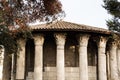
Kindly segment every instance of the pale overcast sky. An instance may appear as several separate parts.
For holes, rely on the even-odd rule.
[[[106,23],[105,19],[106,21],[109,17],[110,20],[110,16],[102,6],[103,2],[103,0],[60,0],[63,6],[63,10],[65,11],[66,15],[67,16],[63,19],[66,21],[73,22],[75,23],[88,25],[96,27],[107,28]]]

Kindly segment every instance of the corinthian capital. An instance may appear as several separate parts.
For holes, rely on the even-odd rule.
[[[43,45],[44,41],[44,35],[42,34],[38,34],[40,35],[37,34],[35,35],[34,36],[34,41],[35,45]]]
[[[17,40],[17,42],[20,46],[21,47],[26,45],[26,40],[21,38]]]
[[[88,44],[88,42],[90,35],[86,34],[80,34],[78,37],[78,41],[80,46],[87,46]]]
[[[100,36],[98,41],[97,44],[98,42],[98,47],[104,47],[105,49],[108,38],[106,37]]]
[[[59,45],[65,45],[66,34],[64,33],[55,33],[54,35],[56,40],[56,44]]]
[[[117,48],[117,44],[116,41],[112,41],[110,44],[110,47],[113,48]]]

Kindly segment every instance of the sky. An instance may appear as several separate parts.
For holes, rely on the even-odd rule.
[[[65,11],[66,15],[66,16],[63,20],[70,22],[78,23],[79,24],[83,24],[91,26],[103,28],[107,29],[106,22],[106,20],[111,19],[111,15],[108,14],[106,10],[102,7],[103,3],[103,0],[60,0],[63,6],[63,10]]]

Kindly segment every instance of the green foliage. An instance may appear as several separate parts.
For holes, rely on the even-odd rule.
[[[112,15],[116,17],[120,17],[120,2],[119,2],[116,0],[104,0],[104,6],[103,7]]]
[[[109,29],[109,30],[113,31],[117,31],[120,32],[120,24],[118,20],[120,19],[117,18],[112,19],[107,21],[107,25]]]
[[[114,17],[110,20],[106,21],[107,23],[107,27],[108,25],[109,30],[120,32],[120,2],[117,0],[104,0],[104,6],[103,6],[107,11],[107,12],[113,16]]]
[[[15,40],[11,35],[9,30],[6,26],[2,25],[0,25],[0,45],[3,45],[5,48],[7,53],[11,54],[16,52],[17,48],[17,45]]]

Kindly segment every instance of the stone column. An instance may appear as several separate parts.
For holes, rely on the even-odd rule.
[[[1,44],[0,49],[0,80],[3,80],[3,68],[4,56],[4,48]]]
[[[42,72],[43,68],[43,49],[44,37],[41,33],[40,35],[36,35],[34,36],[35,50],[35,58],[34,71],[34,80],[42,80],[43,75],[42,74],[43,70]]]
[[[120,45],[117,49],[117,60],[118,72],[118,76],[120,79]]]
[[[107,62],[106,60],[107,64],[106,62],[107,66],[107,80],[110,80],[110,63],[109,59],[110,59],[108,50],[106,54],[107,56],[107,60],[106,58]]]
[[[64,63],[65,62],[64,59],[64,51],[65,39],[66,37],[64,33],[55,33],[54,35],[56,40],[57,48],[57,62],[56,60],[57,64],[56,62],[57,66],[57,80],[65,80],[65,76]]]
[[[88,64],[87,53],[87,49],[89,37],[89,35],[85,34],[81,34],[81,36],[80,34],[78,38],[79,46],[79,68],[80,72],[79,70],[80,74],[80,80],[88,80]]]
[[[11,80],[14,80],[14,54],[11,54],[12,61],[11,64]]]
[[[18,51],[17,55],[18,53],[17,57],[17,61],[16,70],[16,80],[24,80],[25,74],[25,49],[26,41],[24,39],[20,39],[17,41],[20,47],[19,47]]]
[[[110,75],[110,79],[113,80],[120,80],[118,79],[118,75],[117,62],[117,58],[116,54],[117,50],[117,46],[115,42],[111,42],[110,55],[110,72],[111,70]]]
[[[106,53],[105,55],[106,50],[106,46],[107,38],[105,37],[100,36],[100,38],[98,44],[98,79],[101,80],[107,80],[107,75],[106,70],[107,72],[106,65]]]

